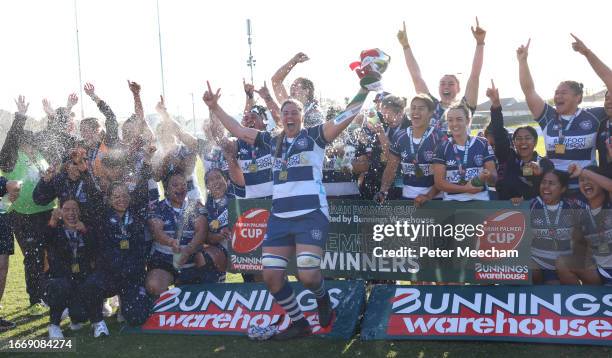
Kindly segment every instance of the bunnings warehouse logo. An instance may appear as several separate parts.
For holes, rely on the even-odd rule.
[[[612,293],[599,296],[583,293],[566,294],[557,292],[544,293],[537,295],[531,292],[511,292],[492,294],[479,292],[461,293],[434,293],[416,288],[397,288],[390,302],[392,309],[387,328],[387,334],[397,336],[404,335],[465,336],[485,334],[489,336],[508,337],[528,337],[580,339],[589,339],[600,340],[612,336]]]

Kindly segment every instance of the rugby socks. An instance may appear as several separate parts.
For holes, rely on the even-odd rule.
[[[317,300],[324,298],[327,292],[325,288],[325,281],[322,279],[319,287],[311,290],[315,296]]]
[[[286,280],[283,286],[278,292],[272,294],[276,301],[286,312],[289,316],[292,322],[297,322],[305,319],[297,301],[293,290]]]

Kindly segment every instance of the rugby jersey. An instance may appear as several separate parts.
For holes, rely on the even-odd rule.
[[[607,151],[607,142],[612,140],[612,119],[608,118],[601,122],[598,133],[596,143],[597,150],[599,154],[599,167],[603,169],[607,177],[612,177],[612,158],[609,157]]]
[[[281,157],[274,157],[273,170],[273,193],[272,214],[284,218],[301,216],[319,209],[329,218],[325,189],[322,182],[322,169],[325,151],[325,147],[328,143],[323,136],[323,124],[306,129],[302,129],[295,138],[286,138],[279,144],[283,146],[280,151]],[[255,146],[266,148],[266,132],[259,131],[255,141]],[[274,136],[271,140],[271,153],[275,154],[278,138]]]
[[[581,205],[578,201],[571,203],[564,198],[556,205],[551,206],[545,205],[539,196],[532,200],[530,207],[530,216],[532,232],[532,239],[531,252],[532,258],[542,269],[555,270],[555,262],[560,256],[572,254],[572,237],[574,229],[580,225]]]
[[[263,132],[263,146],[257,146],[251,145],[244,141],[239,139],[237,143],[238,148],[237,157],[239,165],[243,173],[245,182],[245,198],[250,199],[268,197],[272,195],[272,157],[270,149],[270,141],[272,137],[269,132]]]
[[[608,198],[602,207],[597,209],[592,209],[587,205],[585,213],[582,217],[582,231],[591,248],[593,258],[599,267],[606,269],[612,269],[612,203]]]
[[[359,190],[355,176],[352,172],[352,167],[351,163],[355,156],[355,146],[348,143],[344,145],[344,156],[340,157],[332,153],[327,153],[325,156],[323,166],[323,184],[328,197],[335,197],[359,195]]]
[[[77,231],[64,228],[62,220],[57,228],[46,227],[43,246],[46,250],[49,269],[47,274],[52,278],[67,278],[77,280],[84,280],[93,270],[93,265],[96,250],[94,241],[91,235],[88,233],[83,234]]]
[[[435,155],[432,161],[435,164],[442,164],[446,166],[446,179],[449,183],[458,184],[462,178],[459,169],[460,162],[467,162],[463,165],[465,172],[464,179],[467,181],[479,176],[484,167],[484,163],[495,160],[493,149],[483,137],[468,137],[467,144],[468,144],[467,155],[465,147],[454,144],[453,138],[439,144]],[[483,191],[475,194],[465,193],[448,193],[444,192],[443,196],[444,200],[455,200],[459,201],[480,200],[489,200],[486,182]]]
[[[163,230],[168,236],[174,239],[177,228],[180,223],[184,222],[182,235],[180,238],[180,247],[185,247],[192,241],[195,232],[194,225],[195,220],[200,216],[206,216],[206,208],[196,208],[195,202],[185,200],[181,208],[173,208],[168,199],[157,202],[149,215],[149,219],[160,219],[163,223]],[[163,255],[165,260],[171,263],[174,253],[171,247],[154,241],[153,246],[153,250]],[[181,268],[194,267],[193,254]],[[184,219],[184,215],[188,215],[187,219]]]
[[[413,138],[412,127],[403,130],[397,132],[392,141],[390,152],[400,158],[401,171],[403,175],[403,183],[402,196],[405,198],[413,199],[420,195],[426,195],[434,184],[434,178],[431,166],[437,146],[441,140],[441,133],[435,127],[428,127],[421,138]],[[417,165],[423,175],[417,176]]]
[[[211,194],[207,198],[206,205],[206,211],[208,215],[208,229],[210,233],[219,233],[223,228],[228,227],[229,223],[229,214],[228,207],[229,201],[233,196],[226,194],[223,198],[219,199],[214,199]],[[220,244],[227,249],[228,244],[225,240]]]
[[[544,137],[547,156],[554,164],[556,169],[563,171],[567,171],[568,167],[571,163],[576,163],[583,167],[593,164],[595,159],[597,133],[601,122],[606,116],[605,111],[603,107],[584,109],[579,108],[572,116],[560,116],[552,106],[545,104],[544,111],[537,120],[542,130]],[[565,146],[565,153],[561,154],[555,153],[555,145],[560,143],[560,132],[563,136],[563,143]],[[577,178],[570,180],[570,188],[578,188]]]

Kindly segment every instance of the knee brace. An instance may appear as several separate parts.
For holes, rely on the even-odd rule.
[[[296,261],[298,270],[307,270],[320,269],[321,261],[321,257],[317,254],[310,252],[300,252],[296,257]]]
[[[279,270],[286,270],[288,263],[288,259],[282,256],[270,254],[262,254],[262,264],[264,269]]]

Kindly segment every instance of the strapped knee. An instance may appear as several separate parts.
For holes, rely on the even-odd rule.
[[[288,263],[288,259],[282,256],[270,254],[262,254],[262,264],[264,269],[279,270],[286,270]]]
[[[321,256],[315,253],[309,252],[300,252],[296,257],[296,261],[298,270],[307,270],[320,269],[321,261]]]

